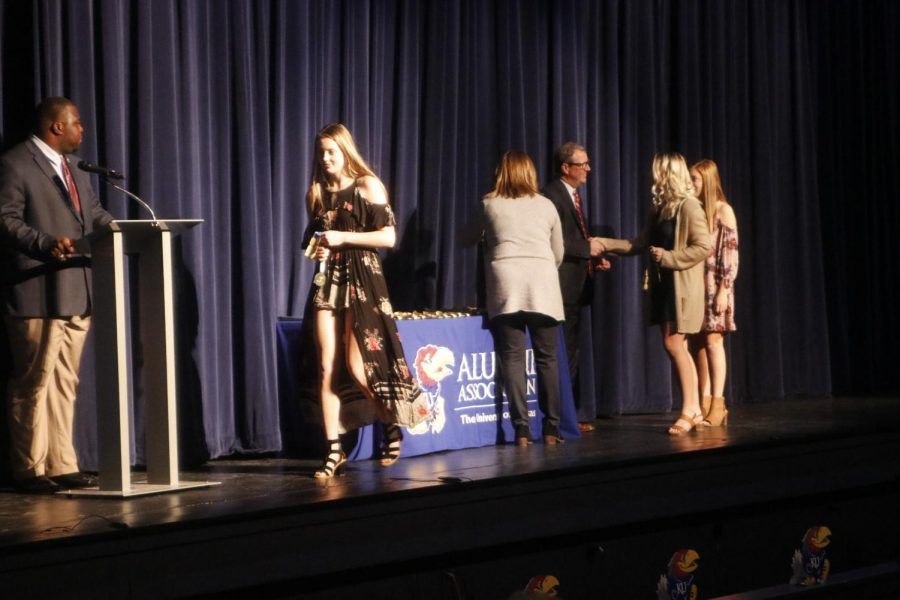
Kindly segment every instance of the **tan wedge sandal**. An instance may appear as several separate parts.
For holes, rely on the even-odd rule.
[[[712,397],[707,395],[703,395],[701,401],[701,412],[704,419],[706,419],[711,409],[712,401]]]
[[[728,419],[728,411],[725,405],[725,397],[712,397],[712,402],[710,411],[706,416],[703,422],[704,425],[714,427],[725,425],[727,425]]]

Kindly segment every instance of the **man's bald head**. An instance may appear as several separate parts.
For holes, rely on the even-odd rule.
[[[72,153],[78,150],[82,141],[83,130],[78,109],[74,102],[65,97],[47,97],[35,108],[35,115],[34,134],[60,153]]]

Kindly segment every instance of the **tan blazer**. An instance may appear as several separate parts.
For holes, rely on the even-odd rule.
[[[676,210],[674,250],[664,252],[659,266],[674,271],[676,330],[680,333],[697,333],[703,324],[705,302],[704,275],[704,261],[710,252],[711,242],[705,215],[699,200],[690,196]],[[641,234],[633,240],[599,238],[609,253],[622,256],[641,254],[647,249],[650,231],[657,217],[657,211],[653,210],[648,216]]]

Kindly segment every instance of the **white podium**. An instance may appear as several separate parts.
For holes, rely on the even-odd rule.
[[[95,353],[96,357],[99,471],[99,487],[65,490],[66,495],[126,497],[177,491],[215,485],[220,482],[179,482],[172,256],[172,238],[200,223],[201,219],[173,220],[117,220],[96,231],[89,236],[93,276],[93,294],[92,327],[95,333]],[[132,371],[127,348],[129,340],[126,318],[126,303],[130,297],[125,268],[125,255],[137,255],[139,329],[143,360],[143,398],[145,409],[145,444],[147,483],[132,483],[130,463],[129,386]]]

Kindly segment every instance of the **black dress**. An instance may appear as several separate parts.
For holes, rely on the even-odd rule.
[[[670,269],[663,268],[657,263],[651,260],[649,275],[651,305],[650,312],[650,324],[659,324],[676,321],[675,306],[674,272]],[[652,227],[649,238],[649,245],[669,250],[674,249],[675,227],[676,220],[674,216],[665,220],[657,220]]]
[[[374,249],[353,247],[334,250],[326,263],[324,282],[320,286],[312,283],[304,320],[307,329],[314,336],[315,309],[330,309],[343,313],[345,319],[349,319],[361,353],[367,382],[375,397],[390,413],[392,421],[407,427],[413,426],[429,417],[425,398],[417,382],[413,380],[405,360],[390,301],[379,255]],[[395,225],[395,219],[389,205],[371,203],[362,198],[355,184],[325,197],[325,211],[311,222],[308,237],[315,231],[335,230],[349,232],[368,232]],[[342,401],[342,424],[348,429],[372,420],[364,406],[348,406],[365,399],[344,368],[342,373],[336,390]],[[343,357],[338,356],[339,363],[343,365]]]

